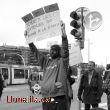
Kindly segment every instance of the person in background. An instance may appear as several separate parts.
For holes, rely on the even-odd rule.
[[[68,69],[69,57],[68,42],[65,29],[65,25],[62,21],[61,23],[62,39],[62,47],[61,47],[58,45],[52,45],[50,51],[50,55],[51,59],[47,56],[39,52],[37,48],[35,47],[34,43],[30,43],[29,46],[31,50],[36,57],[43,71],[43,80],[40,85],[41,85],[41,93],[44,98],[44,99],[49,98],[51,99],[49,103],[45,102],[42,103],[43,107],[43,110],[67,110],[68,108],[68,94],[67,77]],[[28,34],[25,30],[25,37]]]
[[[106,66],[106,70],[105,70],[103,75],[103,79],[104,81],[107,77],[107,76],[110,72],[110,64],[107,64]]]
[[[106,93],[107,97],[107,102],[108,110],[110,110],[110,64],[107,64],[106,66],[106,70],[104,72],[103,83],[103,87],[102,88],[105,93]]]
[[[100,74],[95,71],[95,62],[91,61],[90,60],[87,66],[87,71],[83,74],[81,78],[79,87],[78,92],[78,99],[83,102],[84,102],[85,106],[85,110],[90,110],[91,105],[93,109],[94,108],[98,107],[98,105],[101,101],[101,97],[103,93],[102,90],[102,78]],[[83,98],[82,96],[83,94]]]
[[[70,66],[69,66],[67,78],[68,79],[67,83],[68,87],[68,92],[69,104],[69,110],[70,110],[71,104],[72,99],[73,101],[73,91],[72,86],[75,82],[75,78],[73,77],[72,76],[72,70]]]
[[[0,99],[1,101],[2,92],[3,94],[4,83],[4,79],[2,73],[1,75],[1,70],[0,72]]]

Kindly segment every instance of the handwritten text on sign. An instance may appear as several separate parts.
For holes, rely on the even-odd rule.
[[[37,12],[36,13],[38,14],[37,17],[35,17],[27,22],[26,23],[25,27],[27,31],[28,35],[27,39],[29,43],[30,42],[32,41],[36,38],[37,41],[42,40],[46,38],[57,36],[61,34],[60,18],[60,13],[58,7],[58,5],[56,4],[55,4],[48,6],[44,7],[44,9],[42,8],[39,9],[34,11],[33,13]],[[49,8],[50,7],[52,8]]]

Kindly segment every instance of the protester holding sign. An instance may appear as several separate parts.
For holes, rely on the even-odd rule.
[[[50,97],[51,99],[49,103],[45,102],[43,102],[43,110],[67,110],[68,108],[68,96],[67,79],[68,66],[69,60],[68,42],[65,29],[65,25],[62,21],[61,23],[62,39],[62,48],[58,45],[52,45],[50,51],[50,53],[51,59],[50,59],[46,56],[39,52],[38,50],[33,43],[29,43],[29,46],[32,52],[33,52],[37,59],[44,72],[43,77],[43,81],[41,83],[41,93],[44,98],[48,98]],[[25,33],[25,37],[27,34],[28,33]]]

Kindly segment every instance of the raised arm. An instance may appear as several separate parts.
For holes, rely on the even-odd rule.
[[[38,50],[34,44],[35,43],[29,43],[29,47],[33,54],[36,58],[38,62],[42,69],[44,69],[46,63],[47,57],[45,55],[38,51]],[[27,33],[26,30],[24,35],[26,38],[27,34]]]
[[[62,37],[62,49],[61,56],[64,58],[68,58],[69,56],[68,43],[68,41],[65,28],[65,24],[61,21],[61,25]]]

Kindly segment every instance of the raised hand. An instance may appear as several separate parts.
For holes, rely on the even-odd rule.
[[[24,36],[27,37],[27,31],[25,29],[24,34]]]
[[[66,37],[66,36],[65,23],[62,21],[60,22],[61,26],[62,36],[65,37]]]
[[[57,88],[61,88],[62,87],[62,83],[60,82],[56,82],[55,85]]]

